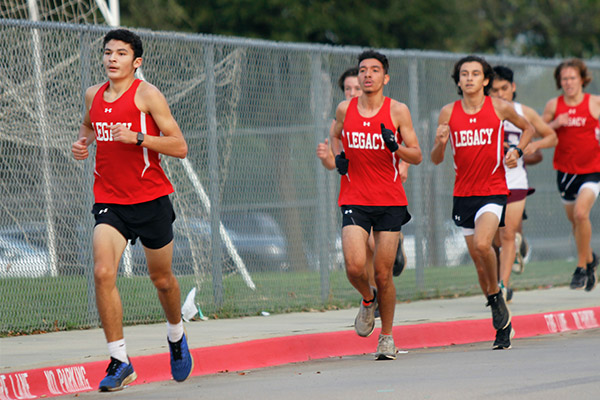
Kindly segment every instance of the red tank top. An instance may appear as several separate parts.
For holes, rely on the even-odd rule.
[[[600,146],[599,142],[600,134],[599,121],[592,116],[589,109],[590,94],[586,93],[582,102],[575,106],[569,106],[565,103],[562,95],[557,98],[556,116],[565,113],[569,114],[568,125],[556,129],[558,139],[558,143],[555,149],[553,163],[555,169],[566,173],[575,174],[584,174],[600,172]]]
[[[380,124],[384,123],[387,128],[396,132],[397,143],[401,144],[402,138],[391,120],[390,109],[391,99],[385,96],[383,105],[377,114],[370,118],[361,117],[358,110],[358,98],[351,99],[344,121],[342,135],[342,141],[345,153],[349,161],[348,173],[341,177],[341,184],[338,205],[390,206],[406,206],[408,202],[401,181],[398,167],[401,160],[387,149],[382,138]]]
[[[460,100],[455,101],[449,123],[451,140],[454,159],[455,177],[454,196],[462,197],[475,196],[505,195],[509,193],[505,179],[503,143],[504,138],[503,123],[496,114],[490,97],[486,96],[481,110],[475,114],[468,114],[464,111]]]
[[[130,130],[154,136],[160,136],[160,130],[151,116],[140,111],[135,104],[134,97],[141,80],[136,79],[128,90],[119,98],[112,102],[105,101],[103,95],[110,83],[105,83],[98,91],[95,96],[89,113],[97,144],[95,168],[94,194],[96,203],[133,204],[150,201],[173,192],[173,188],[160,165],[160,154],[143,147],[114,141],[110,132],[110,126],[119,123],[127,126]]]

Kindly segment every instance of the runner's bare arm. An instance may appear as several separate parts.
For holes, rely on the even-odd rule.
[[[523,105],[523,112],[527,120],[531,123],[535,130],[535,135],[542,138],[541,140],[533,141],[524,149],[524,155],[530,155],[543,148],[555,147],[558,142],[558,139],[556,133],[541,117],[536,111],[529,107]]]
[[[568,122],[568,114],[564,113],[560,115],[556,115],[557,102],[557,98],[553,98],[547,102],[542,115],[542,118],[551,128],[555,130],[561,127],[566,125]]]
[[[327,137],[324,142],[318,143],[316,151],[317,156],[321,161],[322,165],[329,170],[333,170],[335,167],[335,160]],[[333,121],[330,127],[330,136],[334,126],[336,121]]]
[[[522,130],[522,133],[519,142],[517,146],[521,151],[525,149],[531,140],[535,132],[534,128],[528,120],[516,112],[512,104],[502,99],[493,97],[492,100],[493,105],[499,118],[503,120],[507,120],[514,124],[518,128]],[[510,168],[513,168],[517,166],[517,160],[521,155],[516,148],[513,148],[508,151],[505,158],[506,166]]]
[[[391,107],[391,117],[402,137],[403,145],[399,146],[395,153],[402,160],[408,163],[417,165],[421,163],[422,159],[422,155],[417,136],[414,129],[410,112],[408,108],[405,104],[395,101],[393,101]]]
[[[408,177],[408,170],[411,164],[404,161],[401,161],[399,165],[399,171],[401,182],[404,183],[407,181]]]
[[[178,125],[171,113],[166,100],[162,93],[154,86],[146,82],[142,82],[137,91],[135,97],[135,103],[139,110],[152,116],[162,134],[161,136],[144,135],[144,139],[141,146],[165,155],[181,158],[185,158],[188,150],[186,142]],[[137,144],[137,132],[132,131],[123,125],[118,124],[111,126],[111,133],[114,140],[129,144]]]
[[[590,95],[589,108],[591,114],[594,118],[599,119],[600,117],[600,96],[596,95]]]
[[[96,85],[87,89],[85,93],[85,112],[78,136],[78,140],[72,144],[72,152],[75,159],[80,160],[84,160],[89,156],[88,147],[90,145],[95,141],[95,133],[92,126],[89,114],[90,109],[95,95],[101,86],[102,85]]]
[[[431,152],[430,156],[433,163],[437,165],[444,161],[445,149],[449,139],[450,133],[449,122],[453,107],[453,104],[448,104],[441,109],[440,114],[438,118],[438,125],[435,138],[434,145]]]
[[[330,130],[330,143],[332,151],[334,156],[340,154],[343,149],[341,140],[342,136],[341,136],[346,113],[350,101],[344,101],[338,104],[336,111],[336,117],[333,125]]]

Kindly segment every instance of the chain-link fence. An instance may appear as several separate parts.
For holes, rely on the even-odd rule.
[[[349,306],[359,299],[345,277],[340,240],[340,216],[336,205],[339,175],[323,168],[315,155],[315,146],[327,136],[336,105],[344,97],[335,84],[340,73],[354,64],[362,48],[291,44],[187,34],[139,31],[145,46],[143,76],[163,92],[189,144],[187,160],[164,158],[162,163],[177,192],[171,197],[176,211],[174,267],[184,295],[193,287],[198,287],[197,303],[206,315],[229,316]],[[97,326],[91,256],[93,155],[85,162],[74,160],[70,152],[82,119],[84,89],[105,79],[101,63],[101,39],[109,28],[0,19],[0,316],[0,334]],[[408,268],[397,281],[399,299],[478,292],[477,281],[461,235],[450,220],[453,178],[452,161],[435,168],[429,160],[439,109],[458,97],[449,73],[459,55],[416,51],[382,50],[389,57],[391,79],[384,94],[408,104],[424,155],[423,164],[411,167],[406,187],[413,221],[404,228]],[[575,255],[570,230],[555,187],[551,150],[545,150],[543,163],[530,169],[530,183],[538,189],[527,205],[526,235],[533,250],[527,272],[514,279],[524,287],[568,282],[573,263],[564,260]],[[162,312],[145,267],[143,252],[138,244],[128,249],[121,264],[118,285],[123,299],[126,323],[142,323],[163,320]],[[519,100],[541,112],[546,101],[557,94],[551,74],[558,61],[489,57],[489,62],[514,68]],[[596,80],[590,86],[590,93],[599,92]],[[598,222],[598,209],[594,210],[591,218]],[[589,63],[596,72],[600,65]]]

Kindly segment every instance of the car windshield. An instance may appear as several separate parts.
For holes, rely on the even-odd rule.
[[[252,234],[275,235],[281,235],[280,229],[274,219],[270,216],[266,214],[256,214],[251,213],[247,214],[230,214],[222,216],[224,226],[229,230],[242,234]]]
[[[10,240],[16,242],[25,243],[31,246],[40,247],[45,247],[46,239],[46,232],[42,230],[33,230],[25,232],[13,230],[14,231],[0,231],[0,233],[6,240]]]

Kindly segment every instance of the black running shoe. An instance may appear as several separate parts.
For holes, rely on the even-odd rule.
[[[509,287],[505,290],[507,290],[506,298],[506,302],[508,303],[512,301],[513,295],[513,289]]]
[[[399,243],[396,256],[394,261],[393,272],[393,276],[397,277],[398,276],[400,275],[405,267],[406,261],[406,257],[403,245],[403,235],[401,234]]]
[[[593,254],[592,252],[593,258],[592,262],[587,264],[586,267],[587,280],[585,288],[585,291],[590,291],[594,289],[595,288],[597,279],[596,272],[599,261],[597,256],[594,252]]]
[[[573,274],[571,283],[570,284],[570,288],[573,289],[580,289],[586,286],[587,279],[587,275],[586,270],[581,267],[576,267],[576,269]]]
[[[507,327],[503,329],[497,330],[495,340],[493,346],[493,350],[502,350],[511,348],[511,340],[514,336],[515,332],[510,322]]]
[[[488,296],[488,301],[487,306],[490,306],[492,309],[492,315],[493,325],[495,330],[505,329],[509,325],[511,321],[511,314],[505,302],[501,290],[496,294]]]

